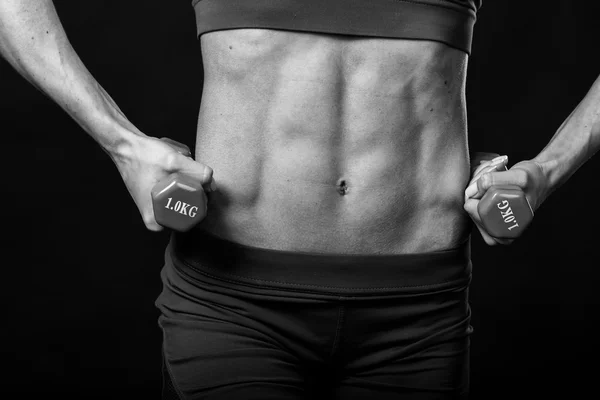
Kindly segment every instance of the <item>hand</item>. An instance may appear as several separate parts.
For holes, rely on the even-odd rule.
[[[136,142],[128,146],[113,158],[128,190],[141,213],[145,226],[152,231],[160,231],[164,228],[157,223],[154,217],[151,194],[152,189],[156,183],[174,173],[181,173],[190,176],[200,182],[206,192],[214,191],[213,169],[205,165],[181,154],[165,142],[156,138],[144,136],[138,136]]]
[[[464,208],[476,225],[487,245],[503,244],[507,245],[513,242],[515,239],[500,239],[492,237],[483,227],[477,208],[480,200],[485,194],[490,187],[497,185],[514,185],[520,188],[524,193],[534,212],[545,199],[547,190],[547,184],[545,176],[540,165],[532,161],[523,161],[516,164],[508,171],[504,170],[507,164],[508,158],[505,156],[490,160],[482,161],[480,165],[476,167],[472,175],[472,178],[465,192],[465,199]]]

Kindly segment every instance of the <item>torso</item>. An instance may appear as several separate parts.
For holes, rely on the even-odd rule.
[[[465,87],[467,54],[443,44],[431,41],[366,38],[268,30],[229,30],[208,33],[201,36],[204,71],[204,85],[197,133],[196,158],[213,168],[218,191],[210,195],[208,215],[197,228],[222,238],[247,245],[280,250],[354,254],[394,254],[435,251],[456,247],[467,238],[469,226],[463,207],[463,194],[469,178],[469,166],[466,125]]]

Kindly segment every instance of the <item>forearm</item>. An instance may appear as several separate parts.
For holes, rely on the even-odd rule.
[[[36,87],[51,98],[60,106],[89,134],[110,154],[118,153],[121,148],[133,141],[136,136],[143,135],[124,115],[113,100],[88,71],[70,44],[57,15],[52,0],[1,0],[0,5],[0,53],[21,75]]]
[[[591,157],[597,152],[600,146],[600,76],[594,83],[586,95],[560,127],[547,145],[533,160],[541,166],[548,183],[548,194],[559,187],[579,168]]]

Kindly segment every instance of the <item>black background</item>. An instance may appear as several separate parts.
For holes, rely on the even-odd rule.
[[[110,158],[62,110],[15,73],[6,62],[0,60],[0,115],[2,184],[0,211],[2,218],[1,317],[2,372],[0,390],[13,398],[41,398],[53,393],[75,398],[158,398],[160,390],[160,333],[154,301],[161,289],[159,274],[168,234],[147,232]],[[474,276],[471,291],[474,333],[472,337],[472,399],[543,397],[553,394],[574,399],[596,391],[600,348],[598,341],[598,259],[596,255],[600,158],[592,158],[538,209],[533,225],[510,247],[488,247],[476,233],[471,241]],[[598,57],[598,7],[592,2],[549,1],[541,2],[511,2],[487,0],[479,13],[468,71],[467,93],[470,149],[508,154],[510,164],[535,156],[585,94],[600,72]],[[148,135],[167,136],[193,146],[202,85],[202,68],[191,1],[60,1],[54,1],[70,40],[92,74],[114,98],[131,121]]]

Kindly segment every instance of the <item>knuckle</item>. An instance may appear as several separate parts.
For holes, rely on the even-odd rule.
[[[481,229],[481,233],[483,238],[485,242],[488,246],[495,246],[498,244],[496,240],[490,235],[485,230]]]
[[[146,227],[149,231],[156,232],[162,231],[163,228],[159,225],[157,224],[153,224],[155,225],[146,225]]]
[[[165,155],[163,159],[163,163],[164,169],[170,172],[171,172],[177,169],[179,162],[178,158],[180,157],[179,153],[173,151],[166,154]]]
[[[205,165],[204,167],[203,178],[205,181],[209,181],[212,179],[213,175],[213,169],[210,167]]]
[[[481,165],[474,170],[473,175],[474,177],[481,173],[487,166],[489,164],[483,163]]]
[[[484,190],[488,190],[493,184],[493,179],[494,181],[493,175],[490,173],[485,173],[479,178],[478,183],[479,187]]]
[[[476,201],[472,199],[465,197],[465,200],[463,204],[463,208],[467,211],[472,210]]]
[[[148,230],[158,230],[159,226],[156,221],[153,214],[149,212],[145,212],[142,216],[143,221]]]
[[[474,208],[475,208],[472,203],[472,202],[467,201],[463,206],[463,208],[469,215],[473,215]]]

